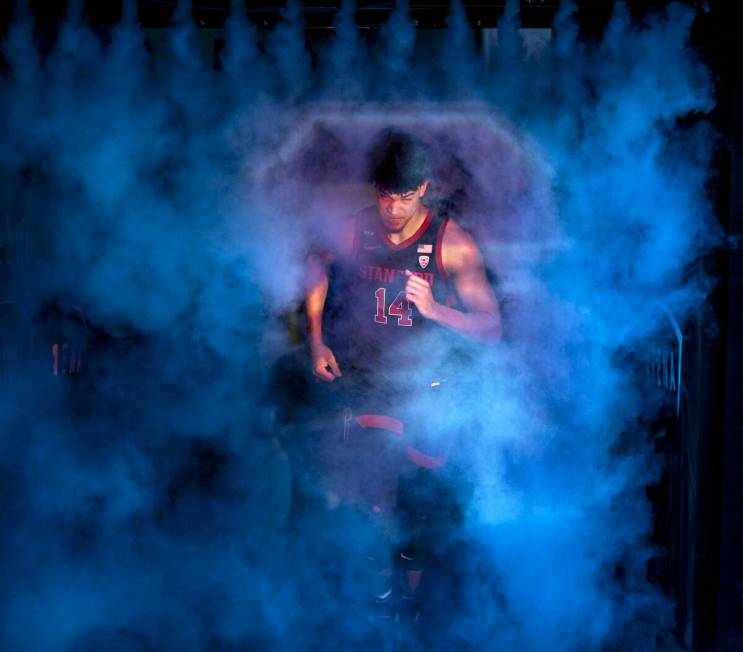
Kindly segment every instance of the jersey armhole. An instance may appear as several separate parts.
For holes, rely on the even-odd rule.
[[[439,228],[436,239],[435,252],[435,260],[437,268],[443,279],[448,285],[450,282],[450,276],[444,266],[443,261],[443,254],[442,254],[444,234],[450,218],[446,215],[443,219]]]
[[[351,218],[354,222],[353,227],[353,235],[351,251],[351,256],[354,261],[357,257],[359,248],[360,232],[361,229],[360,224],[360,219],[358,215],[356,215]]]

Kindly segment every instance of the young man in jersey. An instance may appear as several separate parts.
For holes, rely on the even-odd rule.
[[[429,331],[432,325],[475,339],[495,342],[501,335],[501,325],[498,304],[486,277],[480,252],[474,240],[455,221],[428,208],[423,201],[430,183],[431,170],[425,146],[405,133],[387,131],[372,151],[370,176],[377,193],[377,204],[350,221],[337,251],[310,261],[310,284],[306,297],[306,306],[313,375],[321,381],[332,382],[343,374],[346,367],[373,371],[372,366],[382,370],[385,360],[394,356],[398,369],[401,354],[405,357],[414,353],[417,337]],[[338,300],[330,315],[325,312],[329,290]],[[334,266],[335,275],[329,276],[328,265]],[[326,339],[324,329],[329,326],[332,334]]]
[[[312,372],[317,382],[350,382],[364,388],[362,401],[377,405],[380,413],[392,416],[406,436],[422,426],[409,421],[425,421],[428,429],[438,417],[427,405],[410,420],[404,405],[416,402],[416,395],[456,369],[459,374],[465,365],[452,345],[459,337],[486,342],[496,342],[502,333],[498,303],[487,280],[479,248],[471,236],[453,220],[424,203],[432,174],[426,147],[408,134],[389,130],[379,138],[370,155],[370,179],[377,192],[377,204],[350,219],[335,251],[310,257],[306,309]],[[420,554],[408,548],[399,554],[408,566],[408,586],[401,591],[413,594],[421,576]],[[442,465],[446,456],[428,455],[408,445],[409,457],[418,466],[430,468]],[[409,495],[438,494],[438,489],[430,491],[417,486]],[[437,508],[430,505],[421,509],[420,500],[411,510],[416,513]],[[390,594],[383,586],[375,593],[379,600]],[[421,475],[407,475],[418,483]],[[382,560],[381,570],[390,565]]]

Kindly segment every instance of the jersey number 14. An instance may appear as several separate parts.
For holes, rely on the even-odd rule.
[[[376,313],[374,317],[375,322],[381,324],[388,324],[388,319],[387,314],[397,317],[397,326],[411,327],[413,323],[411,318],[413,311],[408,300],[405,297],[404,291],[400,291],[387,309],[386,304],[386,288],[382,287],[375,291],[374,295],[376,299]]]

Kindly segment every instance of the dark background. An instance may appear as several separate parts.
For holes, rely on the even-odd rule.
[[[686,116],[687,121],[710,120],[721,136],[708,191],[720,223],[729,238],[718,250],[689,270],[689,274],[711,274],[718,281],[706,304],[682,326],[684,354],[679,409],[660,416],[653,427],[658,434],[658,448],[667,463],[660,483],[648,489],[655,513],[654,542],[663,552],[647,572],[676,602],[678,642],[698,652],[743,650],[743,403],[743,290],[743,257],[740,244],[743,233],[743,146],[742,142],[743,92],[738,62],[743,59],[740,42],[736,37],[733,11],[737,3],[722,0],[686,1],[697,10],[691,43],[711,70],[716,82],[717,105],[708,116]],[[330,36],[339,1],[304,0],[306,36],[310,49]],[[58,25],[64,16],[67,4],[64,0],[30,0],[36,20],[36,36],[43,52],[53,46]],[[577,0],[576,18],[583,41],[598,40],[611,15],[613,0]],[[464,0],[468,16],[481,45],[484,30],[497,27],[505,2]],[[411,14],[419,29],[444,28],[449,0],[411,0]],[[521,21],[524,28],[549,28],[560,3],[555,0],[521,0]],[[165,29],[170,25],[176,2],[164,0],[139,0],[139,18],[144,29]],[[200,28],[221,30],[228,14],[229,0],[194,0],[193,15]],[[391,1],[357,0],[357,24],[372,34],[387,19],[395,4]],[[103,39],[122,14],[119,2],[84,2],[91,25]],[[270,29],[280,18],[283,2],[247,1],[250,17],[259,28]],[[661,10],[668,2],[627,1],[633,20],[641,24],[647,13]],[[0,35],[5,33],[12,15],[12,1],[0,4]],[[215,54],[222,43],[218,30],[214,36]]]

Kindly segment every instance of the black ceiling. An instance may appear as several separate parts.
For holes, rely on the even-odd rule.
[[[690,43],[699,49],[706,63],[722,78],[730,78],[739,71],[730,54],[731,44],[736,41],[733,3],[728,0],[679,0],[697,10]],[[35,17],[35,34],[42,50],[47,51],[54,43],[59,23],[63,20],[70,0],[0,0],[0,43],[6,35],[15,4],[29,4]],[[582,38],[589,41],[600,37],[610,18],[616,0],[575,0],[575,18]],[[342,0],[302,0],[305,26],[317,36],[326,37],[319,32],[331,27]],[[172,25],[178,0],[137,0],[139,20],[143,28],[166,28]],[[450,0],[409,0],[411,16],[420,28],[445,28]],[[121,17],[121,0],[82,0],[89,24],[103,36]],[[520,20],[523,27],[550,27],[561,0],[520,0]],[[462,0],[473,28],[495,28],[503,13],[505,0]],[[229,14],[230,0],[192,0],[192,11],[196,25],[203,28],[222,28]],[[386,21],[396,5],[395,0],[356,0],[356,22],[361,28],[375,29]],[[287,0],[244,0],[251,18],[259,28],[272,28],[280,19]],[[654,13],[671,4],[674,0],[624,0],[634,21],[640,25],[649,13]],[[0,71],[5,59],[0,48]]]
[[[450,0],[410,0],[411,15],[420,27],[444,28]],[[138,0],[139,18],[144,28],[162,28],[170,25],[178,0]],[[550,27],[560,0],[521,0],[521,20],[524,27]],[[503,11],[505,0],[463,0],[473,27],[495,27]],[[193,0],[193,15],[200,27],[222,27],[229,12],[230,0]],[[331,27],[341,0],[303,0],[305,25],[309,28],[326,28]],[[606,24],[615,0],[576,0],[578,25],[589,28]],[[356,22],[363,27],[376,27],[383,23],[395,6],[394,0],[357,0]],[[109,27],[120,18],[121,0],[84,0],[88,18],[94,27]],[[270,27],[278,21],[286,2],[281,0],[245,0],[250,14],[257,25]],[[30,2],[38,23],[47,27],[55,25],[64,15],[68,0],[14,0]],[[639,19],[649,11],[657,10],[668,4],[670,0],[627,0],[632,16]],[[6,26],[11,14],[14,1],[1,2],[0,16]],[[685,0],[686,4],[702,7],[713,0]]]

